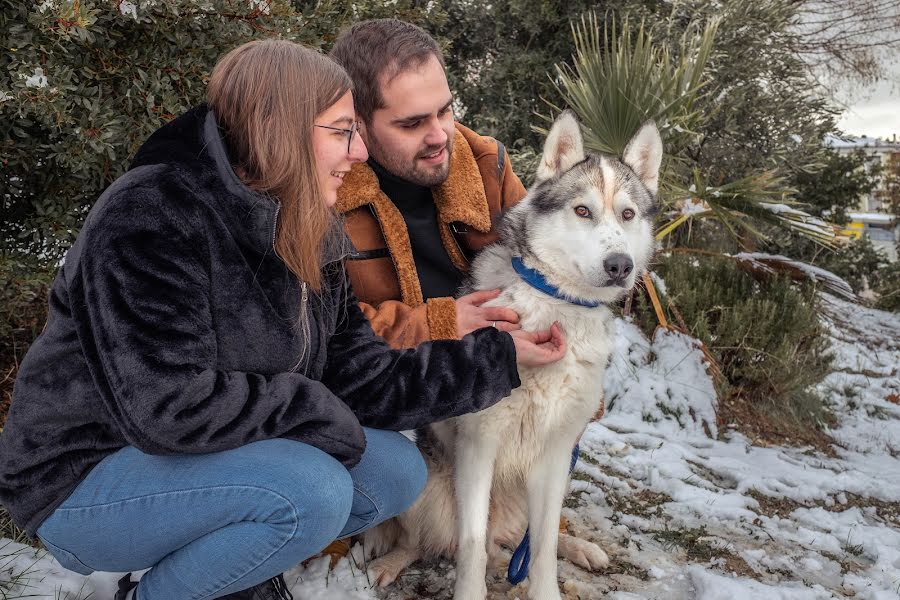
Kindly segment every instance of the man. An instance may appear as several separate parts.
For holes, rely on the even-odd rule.
[[[394,19],[377,19],[357,23],[340,35],[329,55],[347,71],[354,83],[354,103],[361,134],[369,153],[369,162],[355,164],[339,189],[336,208],[345,216],[345,228],[356,249],[346,264],[350,280],[373,329],[394,347],[413,347],[427,340],[457,339],[481,327],[494,326],[505,331],[519,330],[519,316],[509,308],[481,306],[498,295],[499,290],[475,292],[453,300],[474,254],[498,238],[494,226],[501,212],[521,200],[527,192],[513,171],[502,143],[478,134],[453,120],[453,100],[444,69],[443,57],[435,40],[420,27]],[[342,556],[349,548],[349,544],[340,540],[324,551]]]
[[[337,209],[345,215],[346,230],[357,250],[347,263],[348,274],[365,313],[376,332],[396,347],[412,347],[426,340],[459,338],[476,329],[492,325],[506,332],[518,328],[518,315],[509,309],[481,305],[498,294],[494,291],[476,292],[455,300],[453,296],[464,278],[472,255],[497,238],[493,226],[502,210],[519,201],[527,192],[512,170],[504,146],[490,137],[483,137],[454,121],[452,97],[444,70],[443,57],[435,40],[419,27],[392,18],[357,23],[339,37],[330,55],[348,71],[354,83],[354,101],[361,134],[369,151],[370,161],[356,165],[346,174],[338,196]]]

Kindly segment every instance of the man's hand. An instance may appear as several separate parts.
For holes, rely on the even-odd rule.
[[[548,365],[558,361],[565,355],[567,349],[564,335],[558,321],[554,323],[549,329],[535,332],[520,330],[510,332],[516,348],[516,360],[519,365],[533,367]]]
[[[477,291],[461,297],[456,300],[456,315],[459,338],[477,329],[493,326],[502,331],[511,332],[520,329],[518,313],[508,308],[494,306],[490,307],[482,307],[482,304],[499,296],[500,290],[489,290]]]

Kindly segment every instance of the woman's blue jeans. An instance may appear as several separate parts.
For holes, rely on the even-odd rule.
[[[38,536],[64,567],[85,575],[97,571],[125,572],[152,568],[142,577],[138,590],[139,600],[194,600],[214,598],[249,588],[290,568],[321,550],[335,539],[358,533],[404,511],[425,487],[426,468],[416,445],[398,433],[366,429],[367,448],[360,462],[349,470],[329,455],[309,445],[284,439],[261,441],[232,450],[204,455],[152,456],[127,446],[102,460],[38,529]]]

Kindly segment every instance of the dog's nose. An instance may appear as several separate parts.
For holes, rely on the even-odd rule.
[[[611,279],[613,283],[621,283],[629,276],[633,269],[633,261],[627,254],[613,254],[604,260],[604,268],[607,274]]]

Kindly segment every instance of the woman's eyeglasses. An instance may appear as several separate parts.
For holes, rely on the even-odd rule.
[[[348,140],[347,151],[349,155],[354,135],[358,131],[359,127],[357,122],[353,122],[350,128],[341,128],[337,127],[314,124],[314,126],[325,129],[330,130],[343,132],[347,137]]]

